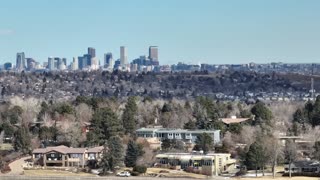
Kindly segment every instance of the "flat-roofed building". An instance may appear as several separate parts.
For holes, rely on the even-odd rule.
[[[177,169],[177,170],[182,169],[194,172],[197,172],[206,175],[210,176],[214,175],[218,175],[222,173],[235,168],[235,166],[236,160],[231,158],[231,154],[227,153],[214,153],[210,154],[190,153],[166,153],[164,154],[160,154],[156,155],[157,162],[157,166],[168,168]]]
[[[211,136],[213,140],[213,143],[216,144],[220,142],[221,141],[220,136],[220,130],[196,130],[178,129],[174,129],[158,127],[153,127],[155,128],[141,128],[135,131],[138,137],[149,138],[157,138],[161,141],[165,139],[172,139],[181,140],[187,143],[194,143],[199,135],[205,133]]]

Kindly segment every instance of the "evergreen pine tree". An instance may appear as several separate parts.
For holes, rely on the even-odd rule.
[[[213,141],[212,137],[208,134],[206,133],[202,133],[204,134],[199,135],[196,140],[195,150],[202,150],[206,155],[211,149],[212,151],[213,145]]]
[[[125,159],[125,161],[124,162],[127,167],[132,167],[136,166],[136,162],[139,156],[140,156],[144,153],[142,149],[142,146],[136,143],[132,140],[131,139],[128,143],[127,148]]]
[[[318,126],[316,125],[320,125],[320,96],[317,96],[317,97],[312,109],[312,115],[311,122],[310,122],[313,127]]]
[[[135,132],[136,128],[136,117],[135,117],[137,113],[137,105],[135,101],[136,101],[135,97],[129,97],[124,111],[122,117],[123,124],[125,131],[126,134],[133,134]]]
[[[108,144],[109,163],[109,166],[113,167],[116,166],[121,166],[123,162],[123,154],[124,152],[122,142],[120,138],[121,137],[115,136],[111,136],[113,137],[110,137],[107,144]],[[110,163],[111,162],[113,163]]]
[[[313,158],[319,161],[320,159],[320,141],[315,142],[315,145],[313,146],[314,150],[313,154]]]
[[[264,123],[268,125],[271,125],[272,113],[265,105],[265,104],[261,102],[257,102],[251,110],[252,114],[255,115],[255,119],[254,123],[256,124],[260,124]]]
[[[104,175],[106,175],[108,171],[112,170],[112,164],[110,164],[111,162],[109,164],[110,158],[110,157],[107,151],[107,147],[105,145],[104,147],[101,160],[99,163],[99,166],[102,170],[101,174]]]
[[[15,135],[14,148],[18,151],[20,151],[24,153],[30,153],[31,149],[31,139],[28,128],[22,125],[16,132]]]

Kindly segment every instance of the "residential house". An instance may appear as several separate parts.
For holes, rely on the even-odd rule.
[[[228,126],[232,124],[241,124],[250,120],[250,118],[238,118],[235,116],[231,116],[231,118],[221,118],[221,121]]]
[[[99,160],[101,156],[103,150],[103,146],[91,148],[72,148],[65,146],[61,145],[61,146],[50,147],[44,148],[34,149],[32,153],[33,154],[32,158],[35,165],[40,165],[45,167],[50,166],[75,167],[75,166],[79,167],[83,167],[88,164],[89,160]]]
[[[291,166],[291,173],[320,173],[320,165],[319,161],[307,160],[300,160],[302,161],[297,161],[292,163]],[[285,173],[289,173],[289,164],[286,164],[284,167]]]
[[[156,138],[160,140],[161,141],[165,139],[173,139],[180,140],[186,143],[190,143],[194,144],[198,136],[204,133],[205,133],[211,136],[213,140],[213,143],[216,144],[220,142],[221,141],[220,136],[220,130],[194,130],[178,129],[174,129],[158,127],[153,127],[155,128],[141,128],[137,130],[136,131],[137,136],[140,137],[148,139],[152,139]]]

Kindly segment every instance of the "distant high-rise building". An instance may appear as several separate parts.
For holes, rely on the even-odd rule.
[[[149,59],[152,61],[158,61],[158,47],[156,46],[150,46],[149,49]]]
[[[79,56],[78,59],[78,65],[80,70],[81,70],[85,67],[84,64],[84,57],[83,56]]]
[[[16,69],[20,71],[24,70],[25,68],[25,56],[24,52],[20,52],[22,53],[17,53],[16,62]]]
[[[121,46],[120,49],[120,66],[123,68],[125,68],[127,64],[127,48],[125,46]]]
[[[57,57],[54,57],[54,69],[57,69],[55,70],[59,69],[61,62],[61,58]]]
[[[43,62],[43,66],[44,68],[48,68],[48,60],[47,62]]]
[[[86,68],[87,66],[91,66],[92,62],[91,63],[92,59],[92,56],[90,54],[86,54],[82,57],[84,58],[83,61],[83,68]]]
[[[67,67],[67,59],[65,58],[59,58],[57,62],[58,66],[57,67],[58,70],[65,70]]]
[[[111,70],[115,69],[114,68],[115,63],[113,59],[110,59],[110,61],[108,65],[108,68]]]
[[[119,69],[121,65],[121,60],[119,59],[117,60],[116,60],[114,65],[114,69]]]
[[[92,58],[96,57],[96,52],[95,48],[89,47],[88,49],[88,53]]]
[[[97,70],[99,67],[99,61],[96,57],[92,57],[94,58],[91,58],[91,62],[90,69],[93,70]]]
[[[134,72],[138,71],[138,64],[136,64],[132,63],[130,67],[130,72]]]
[[[109,65],[110,64],[110,60],[114,59],[113,58],[113,57],[112,53],[108,53],[104,54],[104,65]]]
[[[67,65],[67,59],[66,58],[62,58],[62,62],[66,67]]]
[[[71,64],[71,70],[73,70],[74,71],[79,69],[78,62],[79,64],[79,61],[77,57],[75,57],[74,56],[73,61]]]
[[[29,71],[33,69],[35,69],[36,65],[36,61],[32,58],[26,58],[27,62],[27,70]]]
[[[53,57],[49,57],[48,60],[48,69],[50,70],[54,70],[55,68],[55,59]]]
[[[4,64],[4,69],[7,70],[11,70],[12,68],[12,63],[8,62]]]

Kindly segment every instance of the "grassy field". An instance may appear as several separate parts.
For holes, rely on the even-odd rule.
[[[92,174],[80,172],[78,173],[74,173],[66,171],[52,170],[24,170],[24,175],[29,176],[61,176],[65,177],[76,176],[97,176]]]

